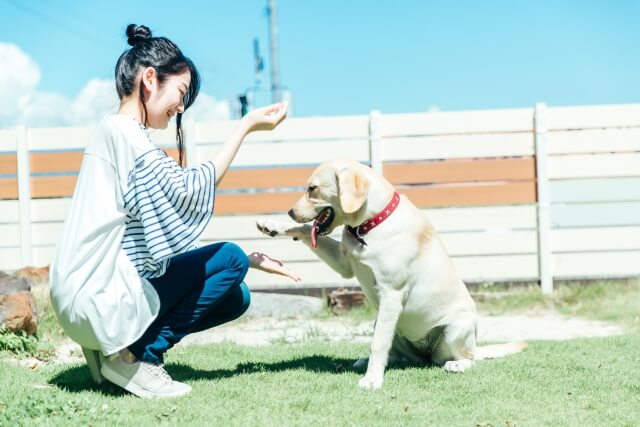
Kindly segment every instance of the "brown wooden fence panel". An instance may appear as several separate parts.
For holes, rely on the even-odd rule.
[[[533,157],[522,157],[520,158],[483,159],[455,159],[440,161],[428,161],[383,163],[384,176],[393,184],[431,183],[447,183],[484,181],[535,180],[535,162]]]
[[[37,152],[30,155],[30,161],[31,173],[46,173],[69,172],[75,172],[79,171],[81,165],[83,153],[79,151],[72,152],[55,152],[41,153]]]
[[[216,196],[215,207],[215,213],[219,215],[222,214],[258,214],[281,213],[287,212],[301,196],[303,192],[279,192],[273,193],[263,192],[265,193],[247,194],[224,194]]]
[[[405,188],[400,187],[399,192],[406,195],[419,207],[425,208],[430,207],[461,206],[496,205],[505,205],[535,203],[536,199],[536,190],[534,182],[513,182],[501,185],[495,184],[486,184],[459,186],[451,186],[447,185],[412,187]]]
[[[11,153],[9,154],[0,154],[0,175],[5,174],[17,174],[17,161],[16,154]]]
[[[220,185],[219,189],[242,189],[249,188],[262,189],[282,187],[304,187],[309,177],[315,168],[311,167],[295,167],[277,168],[233,169],[228,171]]]
[[[0,178],[0,199],[5,199],[14,200],[18,198],[18,183],[17,178]]]

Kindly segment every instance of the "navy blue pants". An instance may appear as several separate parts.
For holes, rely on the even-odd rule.
[[[156,364],[163,363],[163,354],[188,334],[208,329],[238,318],[248,309],[250,302],[250,295],[248,287],[243,281],[247,273],[249,263],[247,255],[234,243],[225,242],[208,245],[173,257],[164,275],[158,278],[150,279],[159,296],[161,303],[159,315],[139,340],[127,348],[140,360]]]

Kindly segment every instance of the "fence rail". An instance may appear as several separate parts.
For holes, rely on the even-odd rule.
[[[640,275],[640,104],[550,108],[541,103],[530,109],[422,113],[385,115],[375,111],[367,116],[290,118],[275,131],[249,135],[218,191],[215,216],[201,238],[202,243],[233,239],[247,251],[260,250],[283,260],[303,277],[303,286],[332,286],[356,283],[352,280],[344,280],[317,259],[311,251],[287,239],[267,239],[254,228],[256,219],[266,216],[287,220],[285,213],[303,192],[307,177],[319,163],[337,157],[352,157],[380,171],[432,219],[463,278],[469,282],[496,281],[540,281],[543,292],[552,292],[554,279],[624,277]],[[91,136],[92,128],[31,129],[20,127],[0,132],[0,270],[49,263],[70,202],[85,146]],[[187,161],[190,166],[213,157],[237,123],[187,123]],[[252,270],[246,281],[254,288],[291,286],[285,279]],[[153,132],[153,141],[175,157],[173,129]]]

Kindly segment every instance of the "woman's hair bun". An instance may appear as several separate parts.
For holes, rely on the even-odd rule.
[[[151,30],[147,27],[143,25],[138,26],[134,24],[129,24],[126,30],[126,34],[128,38],[128,45],[135,46],[138,42],[146,40],[152,37]]]

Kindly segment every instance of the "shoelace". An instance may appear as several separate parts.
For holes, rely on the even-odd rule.
[[[144,367],[153,375],[167,381],[173,381],[169,374],[167,373],[163,367],[163,365],[157,365],[150,363],[142,362]]]

